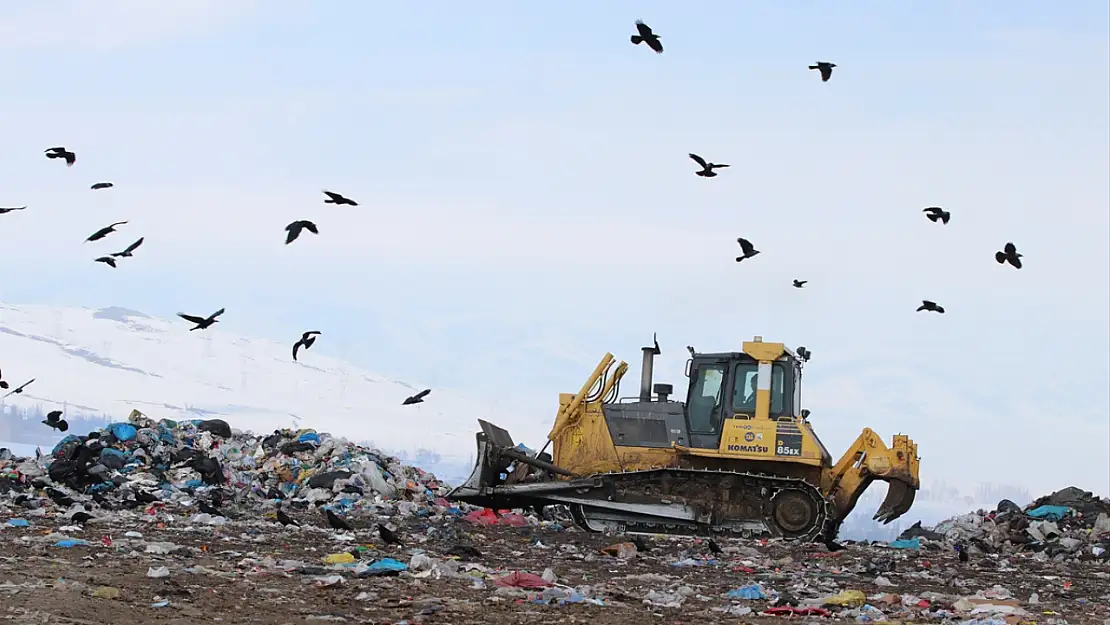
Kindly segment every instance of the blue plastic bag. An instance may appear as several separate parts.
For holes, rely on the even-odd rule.
[[[1071,509],[1065,506],[1043,505],[1026,512],[1027,516],[1038,519],[1044,519],[1052,521],[1058,521],[1066,516],[1070,513]]]
[[[132,440],[137,436],[137,430],[135,426],[129,423],[113,423],[106,427],[117,440],[124,442]]]
[[[745,586],[731,590],[727,594],[729,598],[751,600],[763,600],[768,599],[766,595],[758,585],[754,584],[750,584]]]
[[[904,549],[911,549],[918,550],[921,546],[920,537],[915,537],[908,539],[901,539],[890,542],[889,546],[893,548]]]

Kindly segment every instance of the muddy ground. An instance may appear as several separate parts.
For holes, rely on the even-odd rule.
[[[719,541],[728,553],[711,560],[705,544],[689,539],[648,539],[653,549],[624,561],[597,552],[620,539],[559,528],[478,527],[455,519],[434,523],[411,519],[399,525],[406,547],[383,547],[367,522],[351,542],[338,542],[333,532],[317,527],[293,529],[258,520],[236,521],[221,527],[158,522],[141,516],[88,523],[83,530],[66,529],[60,533],[88,541],[89,546],[56,547],[58,521],[38,518],[29,528],[0,528],[0,621],[24,624],[190,624],[413,623],[468,625],[587,623],[591,625],[753,623],[781,623],[784,617],[758,615],[770,602],[727,598],[727,591],[751,583],[801,599],[831,595],[843,589],[859,589],[869,596],[903,592],[919,596],[929,590],[956,598],[999,585],[1009,590],[1029,616],[1007,618],[1011,622],[1105,623],[1109,617],[1110,566],[1103,562],[1068,563],[1038,562],[1027,556],[994,557],[977,554],[965,565],[945,549],[915,552],[854,545],[833,554],[822,547],[739,541]],[[446,551],[463,541],[482,552],[467,559],[493,569],[480,583],[473,577],[419,578],[409,570],[394,577],[344,578],[340,584],[324,586],[317,581],[330,570],[286,571],[263,558],[301,560],[322,568],[321,557],[365,545],[359,557],[367,563],[387,556],[408,564],[416,552],[444,561]],[[496,588],[491,579],[516,569],[541,574],[548,567],[569,587],[591,586],[586,597],[603,597],[606,604],[540,604],[530,600],[539,592]],[[681,608],[646,605],[644,600],[652,589],[660,593],[689,586]],[[876,597],[871,602],[893,622],[924,621],[918,608],[897,608]],[[145,554],[144,544],[161,541],[189,547],[171,555]],[[119,589],[117,598],[93,597],[99,586]],[[148,568],[168,567],[169,577],[149,578]],[[807,616],[791,619],[812,622],[856,619]],[[701,566],[675,567],[674,562],[693,557]],[[1027,603],[1032,592],[1040,597],[1037,605]],[[124,537],[126,531],[139,531],[143,537]],[[746,606],[754,612],[737,615]]]

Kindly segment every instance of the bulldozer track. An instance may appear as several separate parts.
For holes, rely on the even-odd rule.
[[[698,510],[708,518],[708,522],[693,522],[631,514],[618,520],[606,519],[604,509],[581,504],[570,505],[576,524],[590,532],[602,531],[589,526],[605,525],[622,532],[682,535],[728,535],[748,538],[767,537],[803,542],[835,536],[837,523],[833,520],[831,504],[814,485],[800,478],[747,472],[662,467],[651,469],[593,474],[588,477],[601,480],[601,485],[583,494],[604,501],[662,504],[680,503]],[[762,524],[764,528],[753,527],[753,522]]]

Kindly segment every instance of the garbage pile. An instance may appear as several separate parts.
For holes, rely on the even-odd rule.
[[[268,506],[279,500],[346,510],[375,505],[398,506],[410,513],[433,506],[447,507],[442,497],[449,489],[431,474],[376,451],[310,429],[277,431],[265,436],[234,430],[224,420],[156,421],[134,410],[126,422],[113,423],[84,436],[69,435],[59,441],[47,458],[19,459],[6,450],[0,450],[0,500],[5,495],[48,486],[52,498],[89,500],[101,509],[135,508],[152,504],[182,504],[214,498],[241,506]]]
[[[951,518],[929,529],[916,524],[899,535],[899,542],[921,540],[959,544],[973,554],[1007,554],[1027,551],[1035,560],[1080,561],[1099,560],[1105,562],[1110,558],[1110,499],[1101,499],[1090,492],[1074,487],[1068,487],[1040,498],[1023,508],[1009,500],[1001,500],[993,511],[981,510]]]

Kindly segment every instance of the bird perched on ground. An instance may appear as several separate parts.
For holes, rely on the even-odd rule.
[[[819,70],[820,72],[822,81],[827,82],[831,77],[833,70],[836,66],[836,64],[828,62],[819,61],[814,65],[809,66],[809,70]]]
[[[190,315],[183,313],[178,313],[178,316],[193,323],[197,325],[189,330],[189,331],[206,329],[217,322],[217,318],[226,311],[223,307],[206,318],[202,318],[198,316]]]
[[[118,267],[114,258],[110,256],[103,256],[96,258],[94,262],[98,262],[103,263],[113,268]]]
[[[25,210],[28,207],[23,206],[21,207],[12,207],[0,208],[0,214],[6,214],[15,211]]]
[[[410,405],[414,404],[423,403],[424,399],[431,391],[431,389],[426,389],[412,396],[407,397],[402,403],[402,405]]]
[[[145,237],[141,237],[131,244],[121,252],[112,253],[110,256],[115,257],[132,257],[135,250],[143,244]]]
[[[42,423],[53,429],[63,432],[68,431],[68,422],[62,419],[63,412],[59,410],[55,410],[48,413]]]
[[[12,390],[8,393],[4,395],[4,399],[5,398],[11,395],[22,394],[25,388],[35,381],[34,377],[32,379],[26,382],[20,386]]]
[[[736,262],[740,262],[745,259],[751,258],[760,253],[760,251],[756,250],[749,240],[742,238],[738,238],[736,242],[740,245],[742,252],[742,256],[736,257]]]
[[[86,242],[96,241],[102,239],[112,232],[116,232],[115,227],[121,225],[128,223],[127,221],[122,221],[120,222],[116,222],[110,225],[100,229],[91,235],[86,240]]]
[[[394,545],[403,546],[403,543],[394,532],[384,525],[380,524],[378,526],[378,533],[384,543],[388,545]]]
[[[92,515],[87,512],[83,511],[77,511],[72,514],[70,518],[71,521],[79,525],[81,525],[90,520],[94,518]]]
[[[325,508],[324,510],[329,526],[333,529],[343,531],[351,531],[352,529],[342,518],[335,514],[332,510]]]
[[[927,300],[923,300],[921,306],[916,309],[916,312],[926,311],[930,312],[934,312],[944,314],[945,310],[943,307],[938,305],[934,302]]]
[[[294,361],[297,361],[298,350],[302,347],[307,350],[313,345],[316,340],[316,336],[322,333],[318,331],[309,331],[303,333],[302,336],[293,346],[292,356]]]
[[[956,543],[954,546],[955,551],[957,552],[959,561],[965,563],[969,561],[969,556],[967,552],[965,547],[961,544]]]
[[[284,511],[279,503],[277,507],[276,516],[277,521],[284,526],[288,526],[291,525],[299,527],[299,523],[287,514]]]
[[[55,504],[68,508],[76,503],[74,499],[65,492],[52,487],[44,487],[44,492]]]
[[[204,501],[199,501],[198,506],[199,510],[203,513],[219,517],[225,517],[224,513],[216,507]]]
[[[345,205],[358,206],[358,203],[337,193],[332,192],[327,190],[323,190],[323,193],[328,196],[329,199],[325,200],[325,203],[332,203],[338,205]]]
[[[477,559],[482,557],[482,552],[473,546],[468,544],[456,544],[449,548],[445,553],[445,555],[458,557],[462,560],[471,559]]]
[[[307,230],[314,234],[318,234],[317,226],[313,222],[306,220],[299,220],[288,224],[285,228],[288,234],[285,243],[288,244],[297,239],[303,230]]]
[[[94,184],[90,187],[92,190],[96,190],[110,188],[115,185],[111,182],[99,182]]]
[[[47,158],[52,159],[63,158],[68,166],[72,166],[76,160],[76,156],[74,152],[66,150],[64,147],[52,147],[45,151]]]
[[[708,547],[710,551],[714,554],[719,555],[724,553],[723,549],[710,537],[707,542]]]
[[[808,281],[809,280],[802,280],[794,279],[793,282],[792,286],[795,288],[803,288],[804,286]]]
[[[829,552],[835,552],[846,549],[845,547],[831,539],[826,539],[824,542],[825,547],[827,548]]]
[[[660,54],[664,51],[660,41],[661,37],[653,33],[651,28],[641,20],[636,20],[635,24],[638,32],[638,34],[630,36],[630,40],[632,44],[637,45],[641,43],[646,43],[651,49]]]
[[[1000,264],[1008,263],[1017,269],[1022,269],[1022,261],[1020,260],[1023,255],[1017,252],[1016,247],[1012,242],[1008,242],[1002,251],[997,251],[995,255],[996,261]]]
[[[928,207],[923,210],[929,220],[935,223],[939,220],[942,224],[946,224],[949,222],[951,214],[949,211],[946,211],[939,207]]]
[[[717,168],[727,168],[731,166],[727,164],[719,164],[708,162],[698,155],[693,153],[689,153],[688,156],[698,164],[703,170],[694,173],[698,176],[705,177],[716,177],[718,174],[713,170]]]

